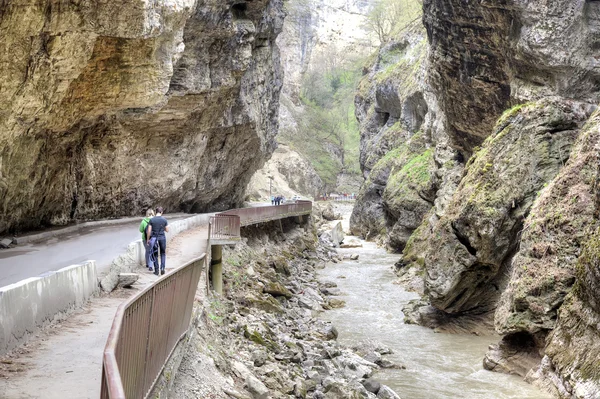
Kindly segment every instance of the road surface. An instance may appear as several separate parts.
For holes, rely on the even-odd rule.
[[[102,275],[107,272],[113,259],[126,251],[128,244],[142,237],[138,230],[141,218],[137,221],[129,221],[125,223],[91,227],[86,227],[78,231],[57,237],[53,237],[39,242],[17,246],[13,248],[0,250],[0,287],[6,286],[31,277],[36,277],[48,272],[89,260],[96,260],[98,274]],[[165,216],[172,221],[186,218],[181,214]]]

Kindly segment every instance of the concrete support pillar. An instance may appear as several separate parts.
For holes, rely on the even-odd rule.
[[[221,295],[223,294],[222,264],[222,245],[211,245],[211,280],[214,291]]]
[[[304,216],[300,215],[296,217],[296,223],[302,225],[303,221],[303,217]]]

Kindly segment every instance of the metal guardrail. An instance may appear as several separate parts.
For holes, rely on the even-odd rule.
[[[294,203],[272,206],[268,206],[234,209],[220,213],[220,215],[236,215],[240,217],[240,222],[241,226],[247,226],[253,224],[271,221],[288,217],[306,215],[312,212],[312,201],[298,201]]]
[[[240,226],[241,228],[240,217],[237,215],[217,214],[210,218],[210,240],[217,240],[240,239]]]
[[[118,307],[104,352],[101,394],[101,399],[135,399],[148,397],[177,344],[187,333],[189,328],[195,295],[203,266],[206,260],[206,253],[180,268],[164,276]]]
[[[298,201],[294,203],[272,206],[266,206],[234,209],[219,213],[210,218],[210,223],[211,229],[210,240],[226,240],[239,239],[240,235],[240,228],[244,226],[276,220],[288,217],[299,216],[312,213],[312,201]]]
[[[128,399],[147,398],[151,392],[177,344],[188,333],[196,289],[198,285],[203,265],[206,261],[206,253],[200,257],[166,275],[127,301],[120,305],[115,316],[104,352],[101,392],[101,399]],[[296,203],[272,206],[236,209],[217,214],[210,219],[209,234],[210,239],[240,239],[240,227],[289,217],[311,214],[312,209],[312,201],[297,201]]]

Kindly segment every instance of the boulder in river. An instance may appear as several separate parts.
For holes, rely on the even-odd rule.
[[[400,399],[400,398],[392,389],[385,385],[382,385],[379,390],[377,394],[377,399]]]
[[[342,219],[340,214],[336,214],[334,209],[331,203],[328,203],[324,210],[322,211],[322,215],[323,219],[330,221]]]
[[[344,238],[344,233],[341,222],[338,222],[334,227],[331,232],[331,240],[334,246],[336,247],[338,246],[343,242]]]
[[[359,248],[363,247],[363,244],[359,240],[355,238],[352,238],[345,242],[340,245],[340,248]]]
[[[366,390],[372,393],[377,394],[380,389],[381,385],[381,383],[371,378],[369,378],[362,382],[362,383]]]

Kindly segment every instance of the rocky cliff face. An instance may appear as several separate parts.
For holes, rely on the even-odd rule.
[[[251,175],[274,150],[281,76],[278,50],[274,43],[283,21],[281,0],[234,1],[190,0],[143,2],[128,0],[115,5],[66,3],[48,1],[2,2],[0,6],[0,41],[4,50],[0,56],[0,204],[0,233],[84,219],[134,214],[158,203],[170,210],[197,211],[226,208],[240,203]]]
[[[455,145],[467,153],[489,136],[496,120],[509,105],[553,95],[594,103],[598,102],[599,86],[596,56],[598,51],[594,38],[600,28],[600,8],[596,2],[587,1],[583,2],[560,1],[549,3],[538,1],[510,0],[500,2],[475,4],[458,1],[424,0],[424,23],[428,31],[431,65],[429,80],[447,119],[447,130]]]
[[[367,33],[361,27],[365,21],[365,16],[369,8],[369,0],[291,0],[287,5],[287,14],[282,33],[278,38],[277,42],[282,51],[282,65],[285,72],[285,78],[283,90],[283,96],[298,106],[301,87],[302,76],[310,66],[317,54],[329,51],[333,51],[342,53],[350,51],[356,54],[368,52],[371,47]],[[282,106],[282,118],[289,117]]]
[[[429,68],[428,49],[425,30],[419,22],[412,24],[380,49],[373,64],[367,67],[356,97],[356,115],[360,123],[361,133],[361,168],[365,182],[362,187],[351,218],[352,232],[367,238],[380,237],[391,250],[400,252],[404,249],[410,236],[434,207],[444,208],[443,199],[436,200],[436,192],[443,192],[451,180],[444,177],[461,171],[462,166],[457,162],[458,152],[448,146],[449,139],[444,129],[437,101],[426,81],[426,75]]]
[[[287,146],[279,144],[269,161],[258,171],[253,176],[248,186],[247,193],[248,199],[255,200],[270,200],[270,195],[283,195],[288,199],[298,194],[305,197],[312,197],[316,196],[320,193],[323,186],[323,182],[307,160],[298,153],[292,150]]]
[[[600,390],[600,366],[591,360],[597,355],[597,310],[592,294],[597,286],[594,256],[598,221],[598,158],[600,142],[597,107],[600,91],[598,61],[600,51],[595,42],[600,25],[600,2],[552,2],[511,0],[497,3],[425,0],[423,6],[427,38],[420,75],[410,75],[418,63],[397,59],[391,61],[403,71],[398,79],[371,79],[367,91],[360,87],[357,99],[362,138],[361,163],[366,181],[352,219],[355,233],[381,235],[392,249],[404,251],[399,274],[421,276],[428,307],[416,304],[410,307],[412,320],[431,325],[493,319],[496,330],[504,339],[487,354],[484,365],[491,369],[524,375],[564,398],[595,398]],[[430,184],[405,186],[410,190],[397,188],[398,179],[389,178],[403,169],[405,175],[415,176],[427,169]],[[414,115],[414,93],[419,93],[425,111],[422,124],[414,131],[407,115]],[[407,149],[413,151],[408,159],[431,151],[432,162],[425,170],[405,159]],[[376,71],[381,58],[390,59],[390,49],[383,46],[374,65]],[[415,151],[414,142],[420,130],[425,136]],[[411,203],[415,192],[422,201],[420,208]],[[400,119],[403,129],[389,129]]]
[[[369,0],[290,0],[286,5],[287,16],[285,20],[282,33],[276,42],[282,51],[282,65],[285,77],[283,84],[279,119],[281,133],[278,141],[287,145],[307,159],[324,181],[325,175],[333,174],[332,181],[324,182],[319,192],[340,190],[348,193],[357,191],[360,185],[359,176],[344,170],[344,155],[340,153],[340,147],[327,140],[319,141],[307,122],[312,117],[306,103],[301,100],[302,85],[306,73],[312,70],[318,70],[322,72],[351,64],[354,58],[366,57],[372,49],[371,43],[367,33],[362,27],[369,8]],[[328,161],[330,165],[322,166],[324,160]],[[327,85],[326,81],[319,84]]]

